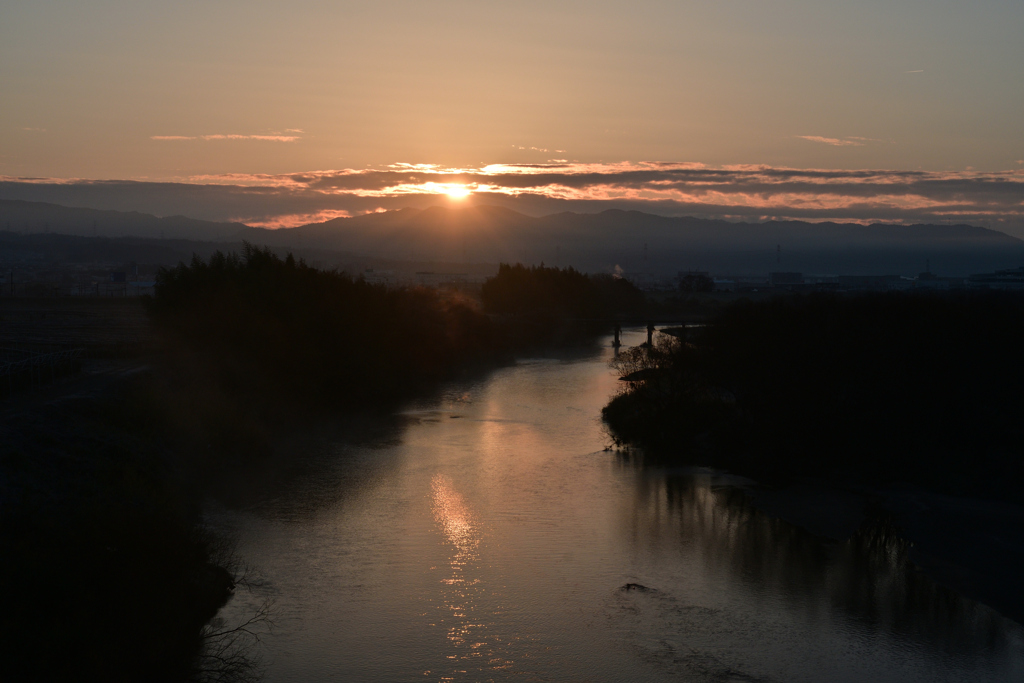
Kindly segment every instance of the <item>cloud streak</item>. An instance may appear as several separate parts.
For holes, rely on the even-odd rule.
[[[216,134],[193,136],[165,135],[158,135],[150,136],[150,140],[163,141],[181,141],[200,140],[204,141],[235,140],[269,141],[274,142],[295,142],[302,138],[297,135],[285,135],[281,134],[267,135]],[[301,133],[302,131],[294,129],[290,129],[284,132],[295,133]]]
[[[533,215],[569,211],[592,212],[611,208],[640,210],[663,215],[687,215],[734,220],[800,219],[813,221],[923,223],[968,223],[993,227],[1024,236],[1024,170],[998,172],[800,169],[752,165],[710,167],[697,163],[599,163],[494,164],[475,168],[455,168],[426,164],[399,164],[373,169],[342,169],[283,174],[236,174],[190,177],[183,182],[165,183],[63,179],[0,178],[2,197],[102,208],[143,211],[159,215],[182,214],[214,220],[239,220],[256,225],[281,227],[380,210],[445,204],[453,187],[465,188],[473,193],[463,201],[504,206]]]
[[[813,142],[821,143],[833,146],[865,146],[863,141],[870,140],[867,138],[852,137],[843,139],[841,138],[831,138],[819,136],[805,135],[795,136],[795,137]]]

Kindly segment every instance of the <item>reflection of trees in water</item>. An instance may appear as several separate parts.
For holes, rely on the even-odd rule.
[[[953,655],[1001,648],[1006,644],[1010,623],[990,609],[935,583],[910,562],[910,545],[887,518],[871,518],[849,539],[842,542],[824,540],[755,508],[742,490],[731,486],[715,487],[709,475],[638,476],[632,519],[638,543],[648,542],[664,548],[673,543],[699,548],[711,575],[731,577],[764,592],[782,596],[791,607],[813,615],[835,611],[873,630],[925,643]]]

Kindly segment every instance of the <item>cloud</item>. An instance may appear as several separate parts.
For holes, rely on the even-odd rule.
[[[863,146],[863,141],[867,140],[867,138],[848,138],[844,139],[836,138],[831,138],[819,136],[813,136],[802,135],[794,137],[814,142],[818,142],[834,146]]]
[[[849,136],[845,139],[850,140],[868,142],[877,142],[895,144],[894,141],[890,140],[881,139],[865,137],[855,136]]]
[[[300,136],[288,135],[249,135],[227,134],[216,134],[214,135],[205,135],[200,138],[204,140],[252,140],[263,141],[286,142],[293,142],[299,140]]]
[[[239,222],[255,227],[260,227],[273,229],[324,222],[342,217],[350,217],[353,213],[342,209],[323,209],[315,212],[289,214],[273,216],[238,216],[231,218],[231,222]]]
[[[918,70],[911,70],[903,72],[906,74],[917,73],[922,73],[925,71],[922,69]]]
[[[0,197],[106,209],[133,210],[162,215],[183,214],[211,220],[235,219],[256,225],[282,227],[382,209],[421,208],[448,202],[447,192],[454,186],[466,187],[473,193],[462,201],[505,206],[534,216],[563,211],[593,212],[608,209],[640,210],[663,215],[687,215],[735,220],[795,219],[817,221],[922,223],[972,223],[1024,232],[1024,174],[1018,169],[999,172],[963,171],[938,172],[877,169],[850,170],[785,168],[760,165],[709,166],[691,162],[572,163],[559,160],[550,163],[486,165],[474,168],[458,168],[429,164],[395,164],[379,168],[322,170],[287,174],[235,174],[196,176],[177,182],[157,182],[0,178]]]
[[[166,141],[201,140],[205,141],[220,140],[248,140],[282,142],[294,142],[301,139],[298,135],[251,135],[229,134],[209,134],[211,135],[191,136],[163,135],[150,136],[151,140]],[[289,130],[288,132],[302,132]]]
[[[36,132],[46,132],[46,128],[32,127],[23,127],[22,129],[23,131]]]
[[[556,149],[542,148],[535,146],[522,146],[514,144],[510,146],[514,149],[526,151],[535,151],[544,153],[555,152],[553,153],[563,154],[568,150],[562,149]]]

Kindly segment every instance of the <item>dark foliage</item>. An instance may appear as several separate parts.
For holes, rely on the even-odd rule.
[[[1015,485],[1024,473],[1024,429],[1019,418],[1024,407],[1024,357],[1018,346],[1024,332],[1024,297],[989,293],[964,293],[943,295],[886,294],[844,298],[823,295],[734,304],[689,343],[633,352],[642,364],[655,368],[653,379],[633,385],[604,409],[604,417],[620,440],[640,444],[665,457],[720,465],[763,476],[779,473],[835,474],[889,481],[908,481],[989,495],[1016,496]]]
[[[338,273],[315,269],[291,257],[281,259],[268,250],[246,245],[242,255],[216,253],[206,262],[196,256],[190,264],[159,272],[151,311],[158,324],[207,360],[213,383],[229,394],[281,407],[282,402],[367,408],[380,405],[408,395],[420,385],[448,376],[455,368],[494,355],[497,345],[491,321],[468,305],[423,289],[390,290]]]
[[[564,269],[548,267],[501,264],[497,275],[486,282],[482,290],[483,305],[486,311],[497,314],[581,318],[610,318],[623,313],[634,313],[643,311],[646,305],[644,294],[626,280],[608,275],[588,276],[570,267]]]
[[[0,425],[0,601],[0,638],[4,642],[0,679],[44,681],[87,680],[120,681],[176,681],[190,677],[203,644],[202,628],[229,596],[233,583],[231,573],[213,563],[217,542],[202,529],[195,500],[171,466],[167,451],[141,403],[116,395],[96,399],[72,399],[17,415]]]

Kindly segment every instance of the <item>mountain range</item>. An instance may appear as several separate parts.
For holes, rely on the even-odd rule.
[[[610,272],[617,268],[628,273],[672,274],[681,270],[701,270],[715,273],[760,274],[777,270],[824,274],[914,274],[927,269],[942,275],[962,275],[1024,265],[1024,241],[990,229],[966,225],[915,225],[784,222],[742,223],[684,217],[666,217],[635,211],[609,210],[594,214],[560,213],[535,218],[502,207],[479,205],[458,208],[436,207],[374,213],[277,230],[199,220],[178,216],[160,218],[146,214],[96,210],[10,200],[0,202],[0,229],[24,232],[50,232],[87,236],[126,236],[236,243],[242,240],[277,247],[351,253],[360,257],[423,262],[489,263],[512,262],[570,265],[589,272]]]

